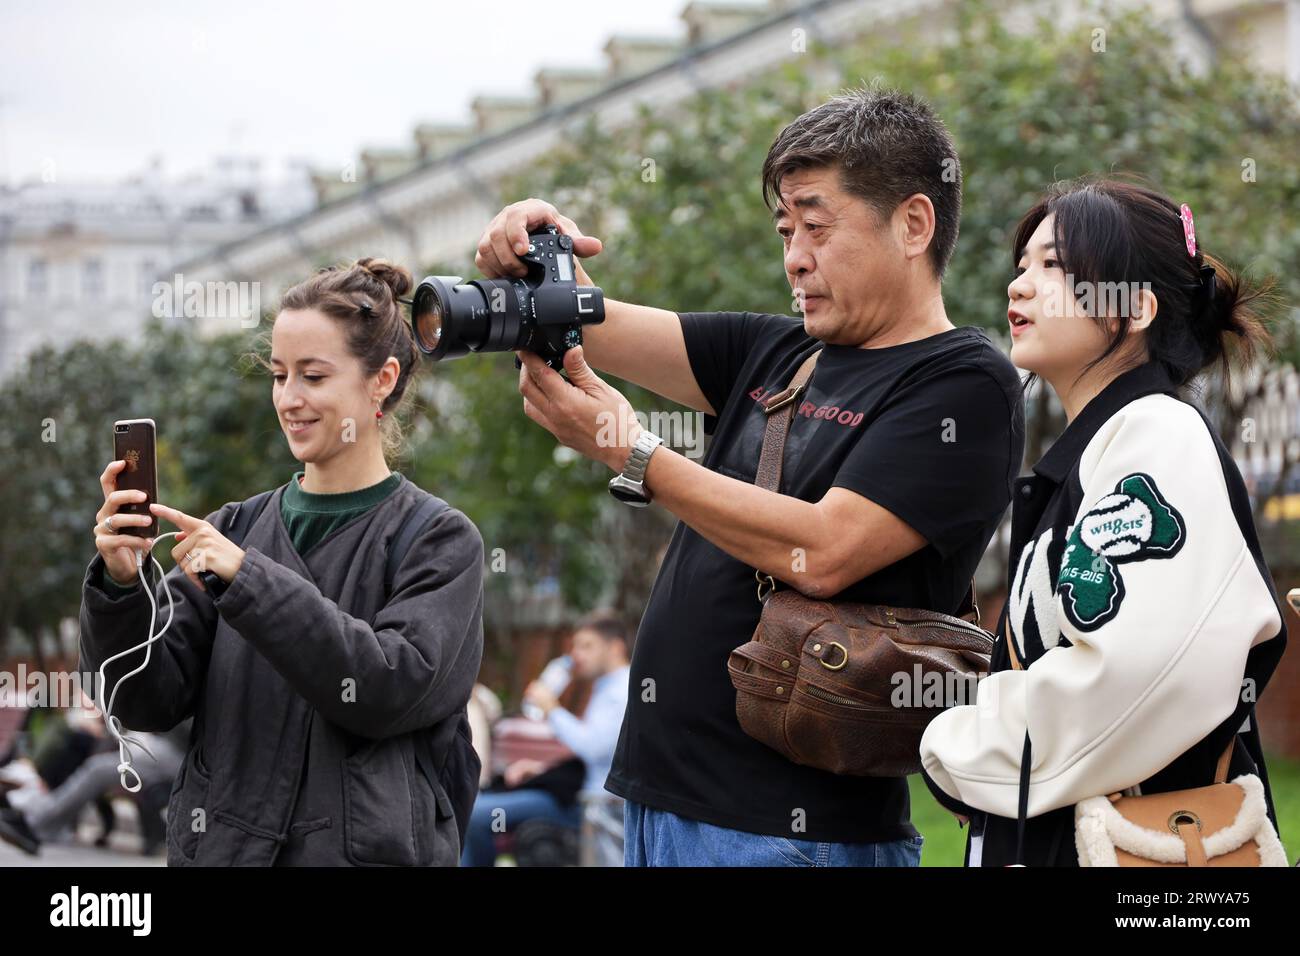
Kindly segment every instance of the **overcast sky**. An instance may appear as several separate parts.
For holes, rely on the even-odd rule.
[[[178,2],[116,2],[112,0],[0,1],[0,184],[37,180],[51,163],[60,182],[109,182],[141,170],[159,156],[169,177],[204,169],[218,154],[262,156],[271,172],[298,157],[331,169],[353,160],[361,147],[408,145],[413,126],[423,120],[466,121],[474,94],[530,94],[533,74],[541,66],[600,67],[604,62],[601,49],[612,32],[683,36],[679,15],[687,0],[639,0],[619,3],[597,0],[459,2],[296,0],[182,0]]]

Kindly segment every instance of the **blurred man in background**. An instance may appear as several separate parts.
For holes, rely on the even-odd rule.
[[[582,806],[574,797],[604,795],[604,782],[609,772],[627,701],[629,665],[629,633],[626,624],[613,612],[602,610],[587,615],[575,625],[570,653],[575,677],[593,681],[592,694],[581,718],[560,706],[556,694],[536,680],[525,689],[524,700],[541,710],[556,737],[582,761],[581,786],[575,790],[563,764],[553,769],[536,760],[518,760],[506,767],[503,789],[484,791],[478,796],[466,835],[466,844],[461,861],[464,866],[493,866],[496,857],[495,835],[512,831],[529,820],[545,819],[578,829],[582,820]]]

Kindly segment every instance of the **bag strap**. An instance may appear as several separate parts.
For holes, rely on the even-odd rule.
[[[1012,668],[1015,670],[1023,670],[1024,668],[1022,663],[1019,659],[1016,651],[1014,638],[1011,634],[1009,624],[1006,630],[1006,639],[1008,654]],[[1009,595],[1005,606],[1004,607],[1004,615],[1006,611],[1006,605],[1009,605]]]
[[[1234,732],[1218,762],[1214,782],[1218,784],[1226,783],[1229,767],[1235,746],[1237,734]]]
[[[1024,837],[1026,826],[1029,782],[1032,760],[1032,749],[1031,740],[1027,730],[1023,746],[1020,773],[1017,821],[1015,865],[1024,866]]]
[[[758,487],[779,493],[783,467],[784,447],[798,402],[811,378],[816,363],[823,350],[819,348],[803,361],[785,389],[765,399],[762,403],[763,410],[767,416],[755,482]],[[969,589],[956,616],[968,619],[978,626],[980,619],[974,578],[972,578]],[[775,579],[755,568],[755,576],[758,583],[757,593],[760,603],[776,589]],[[764,593],[764,585],[769,589]]]
[[[1017,816],[1015,865],[1024,866],[1023,852],[1026,823],[1030,771],[1032,760],[1032,744],[1027,728],[1023,746],[1020,773]],[[1023,665],[1016,652],[1015,641],[1010,628],[1008,611],[1010,600],[1009,594],[1003,610],[1003,620],[1007,622],[1005,636],[1009,659],[1013,670],[1024,670]]]
[[[433,518],[449,506],[444,500],[426,492],[426,496],[417,507],[411,509],[394,538],[388,554],[385,575],[385,593],[391,595],[396,574],[413,541],[427,526]]]
[[[239,503],[228,527],[222,531],[223,535],[233,543],[242,546],[243,541],[252,525],[263,510],[276,489],[272,489],[260,493],[246,500]]]
[[[249,530],[265,508],[276,489],[270,489],[238,503],[229,523],[220,533],[237,546],[241,546]],[[224,589],[224,585],[213,571],[207,570],[199,572],[198,576],[211,593],[218,593]]]
[[[761,407],[767,416],[755,481],[756,486],[779,493],[785,443],[797,404],[805,389],[822,350],[817,349],[803,361],[784,390],[764,400]],[[775,579],[755,568],[755,576],[758,582],[757,594],[760,604],[777,589]],[[764,584],[769,590],[764,593]]]
[[[767,417],[755,484],[769,491],[779,492],[785,442],[797,403],[807,385],[822,350],[818,349],[805,359],[796,372],[786,389],[764,400],[763,409]]]

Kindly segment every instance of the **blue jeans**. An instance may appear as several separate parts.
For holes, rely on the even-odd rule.
[[[627,800],[625,804],[625,866],[823,866],[903,867],[919,865],[924,838],[920,835],[895,841],[843,843],[814,841],[743,832],[689,819]]]
[[[581,804],[575,803],[567,807],[561,806],[549,792],[538,789],[520,789],[507,791],[481,791],[476,799],[467,831],[460,866],[494,866],[496,856],[495,839],[497,832],[513,832],[517,826],[529,820],[545,819],[571,826],[576,829],[581,826],[582,814]],[[504,825],[504,830],[493,831],[493,822],[499,819]]]

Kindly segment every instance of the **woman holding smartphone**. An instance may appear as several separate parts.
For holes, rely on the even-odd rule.
[[[1261,293],[1198,247],[1190,210],[1149,189],[1119,181],[1058,186],[1025,215],[1014,238],[1015,276],[1008,287],[1013,363],[1049,384],[1065,409],[1069,424],[1028,476],[1017,480],[1013,499],[1009,593],[988,677],[980,684],[976,704],[948,709],[929,725],[920,744],[924,779],[939,803],[971,824],[966,865],[1078,865],[1073,806],[1084,799],[1121,791],[1141,795],[1209,786],[1221,755],[1232,745],[1228,779],[1251,772],[1260,776],[1270,823],[1277,826],[1253,709],[1286,645],[1281,613],[1257,540],[1244,483],[1229,453],[1185,391],[1201,371],[1226,361],[1233,345],[1246,357],[1268,340],[1253,307]],[[1016,854],[1022,763],[1029,770],[1022,860]]]
[[[461,850],[452,800],[459,781],[478,776],[464,713],[482,656],[482,538],[466,515],[421,491],[387,465],[399,437],[394,414],[408,392],[417,352],[397,300],[412,287],[408,271],[380,260],[366,259],[319,272],[285,293],[271,333],[272,398],[281,427],[302,470],[264,499],[238,544],[224,534],[242,503],[232,502],[201,519],[154,502],[149,510],[182,529],[171,552],[178,566],[166,575],[177,603],[168,629],[145,668],[122,687],[113,712],[131,730],[166,731],[190,715],[196,719],[189,752],[172,789],[168,817],[168,865],[456,865]],[[147,639],[151,607],[137,580],[136,554],[153,543],[121,532],[126,525],[148,525],[150,517],[119,512],[140,493],[116,489],[119,460],[100,475],[105,501],[95,519],[96,556],[86,572],[81,613],[81,670],[96,670],[110,657]],[[408,551],[387,581],[388,551],[416,516]],[[143,650],[107,667],[107,688],[143,660]],[[154,590],[162,619],[166,600],[160,581]]]

